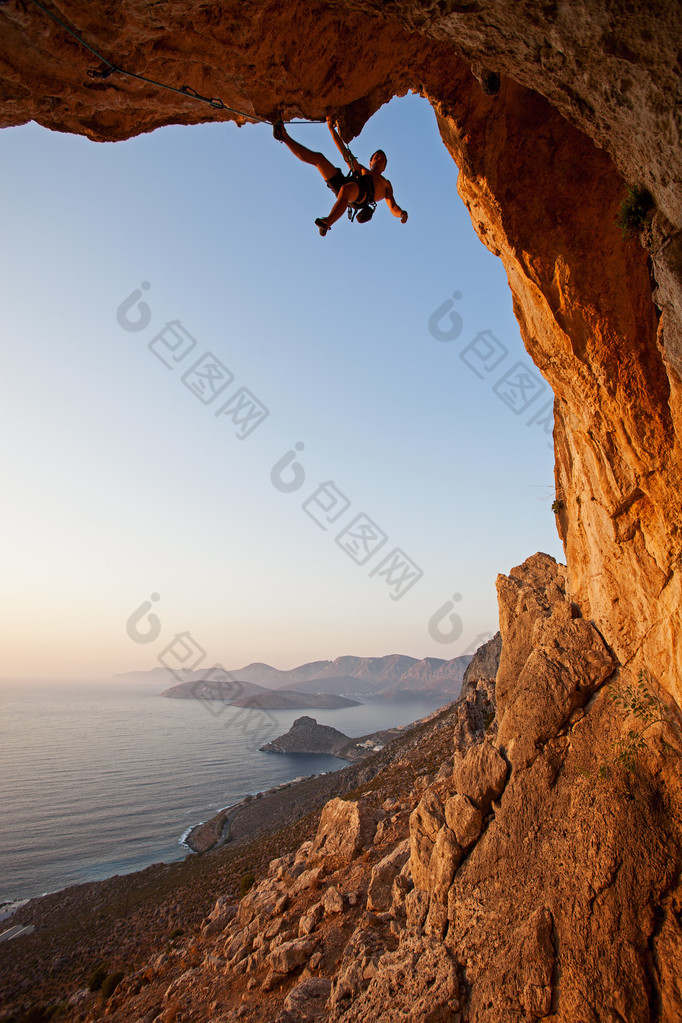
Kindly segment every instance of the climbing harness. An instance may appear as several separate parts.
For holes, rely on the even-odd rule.
[[[348,217],[351,222],[355,221],[359,223],[366,223],[371,220],[377,207],[377,203],[374,201],[367,202],[360,206],[349,205],[347,212]]]
[[[93,79],[105,80],[114,74],[118,74],[141,81],[159,88],[186,96],[191,99],[206,103],[214,108],[227,111],[254,123],[272,124],[273,122],[235,109],[227,105],[218,97],[203,96],[190,86],[184,85],[179,88],[154,80],[148,77],[128,70],[110,61],[90,45],[72,28],[61,18],[38,0],[31,1],[45,14],[58,24],[101,62],[103,66],[99,68],[91,68],[87,70],[88,76]],[[296,119],[288,123],[302,124],[326,123],[320,119]],[[8,0],[0,0],[1,4]]]
[[[367,191],[366,196],[362,201],[357,201],[349,204],[347,211],[348,218],[351,222],[366,223],[371,220],[377,207],[377,204],[373,197],[373,181],[370,190],[372,198]],[[364,187],[360,183],[360,178],[369,176],[365,174],[352,174],[349,179],[358,183],[359,187]]]
[[[348,204],[347,215],[350,222],[366,223],[371,220],[377,207],[377,203],[374,199],[374,187],[373,178],[365,172],[361,171],[357,160],[347,144],[342,142],[351,170],[346,177],[346,182],[356,182],[364,195],[362,200]],[[361,183],[362,178],[370,180]]]
[[[364,195],[360,200],[350,203],[347,210],[347,216],[351,222],[366,223],[371,220],[377,207],[377,203],[374,199],[374,183],[370,174],[356,170],[348,176],[347,180],[356,182]]]

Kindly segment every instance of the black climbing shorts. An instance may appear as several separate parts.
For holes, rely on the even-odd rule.
[[[355,181],[359,188],[359,192],[358,196],[351,205],[356,208],[374,200],[374,193],[373,180],[369,174],[364,173],[357,177],[351,173],[345,174],[340,168],[336,168],[334,174],[330,179],[326,179],[326,184],[337,196],[342,186],[351,181]]]
[[[339,168],[336,168],[334,174],[330,179],[326,179],[326,184],[337,196],[341,188],[350,178]]]

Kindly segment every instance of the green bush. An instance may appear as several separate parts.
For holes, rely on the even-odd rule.
[[[627,194],[621,205],[615,222],[622,230],[623,238],[640,233],[650,220],[655,204],[651,195],[644,186],[636,185],[628,188]]]
[[[240,884],[240,898],[243,898],[255,883],[255,877],[253,873],[248,873],[242,876]]]
[[[29,1009],[18,1017],[10,1017],[9,1023],[16,1019],[18,1023],[48,1023],[63,1016],[66,1012],[67,1007],[65,1003],[58,1003],[48,1007],[42,1006],[34,1006]]]
[[[180,927],[175,927],[170,933],[168,939],[172,941],[181,936],[186,932]]]
[[[101,991],[103,999],[108,999],[112,994],[122,979],[124,975],[123,971],[119,970],[108,975],[104,980],[101,987]]]
[[[101,963],[92,971],[87,984],[89,991],[94,992],[100,990],[108,972],[107,964]]]
[[[640,757],[651,751],[647,734],[653,726],[661,726],[663,732],[667,731],[680,740],[682,736],[679,724],[670,708],[660,696],[658,682],[650,673],[640,669],[636,683],[628,680],[619,685],[612,681],[609,686],[609,697],[612,703],[620,708],[627,715],[635,718],[635,726],[612,744],[612,761],[602,764],[599,770],[600,777],[609,778],[614,767],[620,768],[627,774],[634,774]],[[675,747],[661,734],[658,739],[666,753],[679,756]]]
[[[47,1020],[55,1020],[63,1017],[66,1013],[68,1007],[66,1003],[59,1003],[50,1007],[47,1011]]]
[[[557,515],[563,510],[564,506],[564,502],[558,499],[552,502],[551,508],[554,514]]]

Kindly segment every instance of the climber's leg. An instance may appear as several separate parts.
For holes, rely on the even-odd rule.
[[[354,202],[358,197],[360,193],[360,187],[356,182],[352,181],[343,185],[337,194],[337,199],[330,213],[325,219],[330,227],[339,220],[346,211],[350,203]]]
[[[289,136],[283,123],[278,121],[273,127],[273,134],[276,139],[285,143],[292,153],[303,162],[316,167],[326,181],[333,177],[338,170],[322,153],[311,150],[294,140]]]

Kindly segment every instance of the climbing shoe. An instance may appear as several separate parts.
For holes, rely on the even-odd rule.
[[[283,142],[285,141],[284,132],[284,125],[282,121],[278,121],[273,124],[273,137],[278,141]]]
[[[318,218],[314,221],[319,230],[320,234],[323,238],[331,228],[326,219],[327,218]]]

